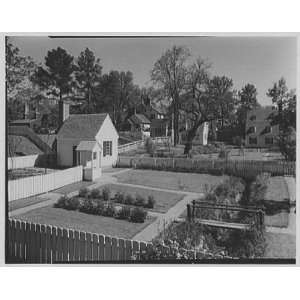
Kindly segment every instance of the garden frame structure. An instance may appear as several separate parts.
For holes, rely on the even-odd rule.
[[[243,206],[231,205],[217,204],[205,201],[198,200],[200,201],[193,200],[191,204],[187,204],[187,220],[190,222],[197,222],[208,226],[219,227],[229,229],[250,230],[253,225],[257,228],[262,228],[264,225],[264,214],[265,216],[264,209],[251,206]],[[212,220],[204,219],[196,217],[196,209],[205,209],[224,210],[234,212],[241,212],[250,214],[254,215],[254,224],[246,223],[231,222],[216,220]]]

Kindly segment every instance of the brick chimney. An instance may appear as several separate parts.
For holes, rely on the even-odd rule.
[[[59,113],[58,126],[59,128],[63,125],[64,121],[68,118],[70,114],[69,113],[69,108],[70,104],[66,102],[62,101],[59,101]]]

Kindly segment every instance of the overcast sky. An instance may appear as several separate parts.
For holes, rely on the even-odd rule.
[[[48,37],[25,37],[12,37],[11,41],[19,48],[22,55],[31,56],[37,63],[42,63],[48,51],[59,46],[65,49],[75,57],[88,46],[101,60],[104,73],[113,70],[133,71],[135,83],[142,87],[151,85],[150,78],[150,72],[155,62],[165,50],[175,45],[186,45],[191,51],[193,60],[199,56],[208,60],[212,65],[211,71],[212,75],[224,75],[233,79],[235,89],[239,89],[247,83],[251,83],[255,85],[258,91],[258,101],[263,105],[271,105],[271,100],[266,95],[267,89],[282,76],[286,79],[289,89],[296,88],[296,50],[297,45],[296,38],[288,37],[191,37],[137,38],[64,38],[52,39]]]

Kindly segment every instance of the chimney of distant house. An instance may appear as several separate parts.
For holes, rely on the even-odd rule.
[[[69,117],[69,108],[70,104],[66,102],[62,101],[59,101],[59,115],[58,124],[59,128],[63,125],[64,121]]]

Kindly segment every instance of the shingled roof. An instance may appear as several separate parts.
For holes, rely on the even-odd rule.
[[[147,118],[145,115],[141,114],[135,114],[131,116],[129,120],[135,124],[149,124],[151,123]]]
[[[58,138],[72,138],[84,140],[93,140],[100,129],[105,119],[108,115],[106,112],[101,114],[75,114],[70,116],[64,123],[60,129],[58,133]]]

